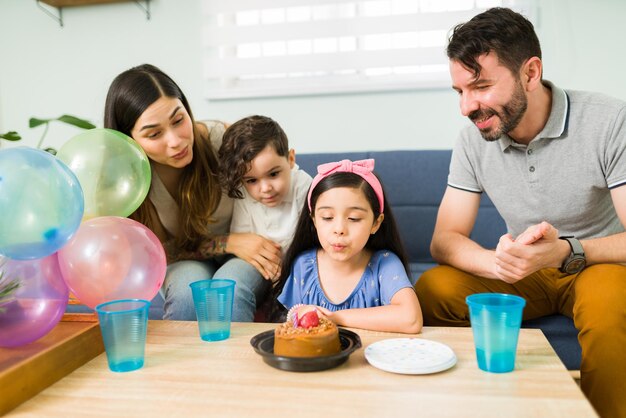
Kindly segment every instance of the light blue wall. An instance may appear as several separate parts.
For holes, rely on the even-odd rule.
[[[169,73],[182,87],[191,103],[196,119],[215,118],[230,121],[255,113],[270,115],[281,123],[298,153],[319,151],[450,148],[465,120],[459,115],[456,94],[449,89],[384,93],[208,102],[203,96],[201,46],[201,0],[151,0],[152,17],[149,21],[134,2],[65,8],[63,28],[38,8],[35,1],[17,0],[0,0],[0,132],[17,129],[24,137],[23,145],[35,145],[42,131],[27,127],[28,117],[55,117],[67,112],[84,117],[101,126],[105,95],[111,80],[121,71],[144,62],[153,63]],[[566,88],[601,91],[626,100],[626,84],[623,76],[626,60],[622,44],[626,2],[622,0],[534,0],[538,10],[537,29],[544,51],[545,77]],[[62,124],[51,127],[45,144],[58,148],[77,131]]]

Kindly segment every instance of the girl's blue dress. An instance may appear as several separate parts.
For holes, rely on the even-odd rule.
[[[335,311],[354,308],[366,308],[390,304],[392,298],[400,289],[412,286],[402,263],[394,253],[386,250],[379,250],[373,254],[360,280],[346,300],[336,304],[328,300],[320,285],[317,261],[317,247],[301,253],[295,260],[290,274],[278,299],[287,309],[296,304],[307,304],[321,306],[331,311]]]

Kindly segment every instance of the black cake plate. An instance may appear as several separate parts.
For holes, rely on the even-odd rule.
[[[258,354],[261,355],[264,361],[271,366],[281,370],[297,372],[309,372],[327,370],[338,366],[344,363],[353,352],[362,346],[359,335],[352,331],[343,328],[339,328],[339,335],[341,346],[341,352],[332,355],[308,358],[279,356],[274,354],[274,330],[269,330],[256,335],[250,340],[251,345]]]

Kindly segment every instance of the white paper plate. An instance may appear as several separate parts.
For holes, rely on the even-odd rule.
[[[364,353],[367,360],[371,365],[384,371],[402,374],[425,374],[436,373],[450,368],[456,364],[457,360],[456,355],[450,347],[444,344],[438,342],[416,338],[399,338],[379,341],[370,345],[366,348]]]

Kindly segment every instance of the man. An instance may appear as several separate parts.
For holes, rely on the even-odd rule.
[[[453,152],[447,188],[440,207],[431,246],[432,255],[442,265],[425,273],[416,283],[416,291],[424,309],[424,325],[467,326],[470,320],[464,297],[472,293],[497,292],[520,295],[526,299],[525,320],[558,313],[573,317],[582,349],[581,384],[583,390],[602,417],[626,417],[626,397],[623,392],[626,382],[626,266],[619,265],[626,259],[626,103],[600,94],[575,91],[565,91],[542,79],[541,48],[532,24],[522,16],[506,8],[493,8],[454,28],[447,49],[453,88],[459,95],[461,113],[474,123],[463,130]],[[506,222],[509,233],[501,237],[495,250],[484,249],[469,238],[478,211],[481,192],[487,193]]]

